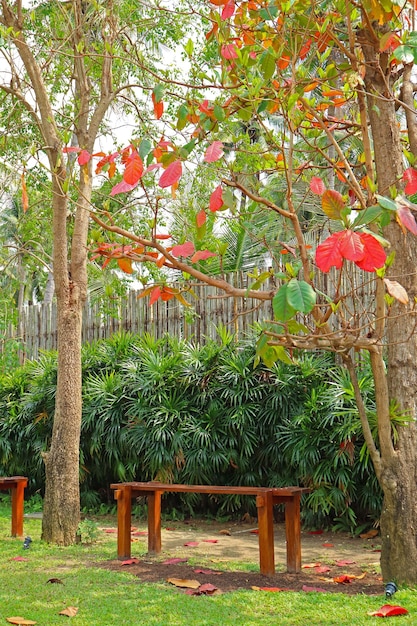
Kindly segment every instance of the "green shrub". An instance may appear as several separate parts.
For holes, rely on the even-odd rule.
[[[210,341],[200,346],[168,336],[156,340],[150,336],[115,335],[109,340],[85,346],[83,352],[83,408],[80,473],[82,505],[87,511],[113,501],[109,486],[111,482],[154,479],[187,483],[247,485],[275,485],[302,484],[313,488],[303,503],[304,520],[310,526],[328,527],[332,525],[354,532],[358,525],[375,520],[379,515],[381,496],[364,444],[351,384],[346,371],[335,365],[332,356],[327,354],[302,354],[298,365],[275,364],[270,370],[260,364],[254,369],[255,341],[237,343],[232,335],[222,331],[219,342]],[[56,354],[44,354],[41,359],[0,378],[0,472],[6,474],[26,474],[30,479],[29,494],[43,489],[42,453],[48,446],[53,417],[56,376]],[[245,511],[254,506],[253,500],[235,496],[203,498],[191,494],[170,496],[165,505],[189,513],[203,511],[218,515]],[[370,418],[375,416],[373,383],[367,362],[361,364],[359,376]]]

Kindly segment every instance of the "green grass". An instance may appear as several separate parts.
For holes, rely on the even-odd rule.
[[[25,519],[25,534],[32,536],[33,542],[29,550],[23,550],[23,540],[10,538],[10,507],[0,504],[0,626],[8,617],[18,615],[35,621],[41,626],[52,626],[72,622],[78,626],[110,626],[129,625],[188,626],[269,625],[292,626],[319,625],[356,626],[380,624],[380,618],[371,618],[366,614],[386,603],[384,597],[352,596],[341,594],[307,593],[271,593],[251,591],[241,591],[210,597],[188,596],[165,584],[143,584],[127,572],[114,572],[92,566],[96,562],[116,558],[116,540],[114,535],[101,534],[99,541],[90,546],[80,545],[64,548],[47,545],[40,540],[41,520]],[[417,624],[417,595],[415,590],[399,590],[393,603],[402,605],[409,610],[409,615],[396,618],[396,623]],[[68,606],[78,607],[78,614],[71,619],[58,613]],[[64,584],[53,584],[46,582],[52,578],[59,578]],[[17,556],[24,556],[28,561],[11,560]],[[116,521],[107,519],[105,525],[114,525]],[[140,544],[135,544],[136,555]]]

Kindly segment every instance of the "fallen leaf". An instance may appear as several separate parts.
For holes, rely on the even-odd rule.
[[[195,541],[192,541],[182,544],[186,547],[197,547],[199,544],[200,543]]]
[[[323,530],[321,529],[316,530],[308,531],[308,534],[314,535],[318,535],[323,534]]]
[[[252,586],[251,589],[254,590],[258,591],[277,592],[283,592],[294,591],[292,590],[287,588],[271,587],[264,587]]]
[[[167,582],[177,587],[193,589],[198,589],[200,586],[200,582],[196,580],[190,579],[169,578],[168,577]]]
[[[312,563],[303,564],[302,567],[303,568],[313,568],[318,567],[322,564],[320,562]]]
[[[132,558],[121,562],[120,565],[123,566],[131,565],[140,563],[140,560],[136,558]]]
[[[165,530],[168,531],[175,531],[176,529],[176,527],[166,527]]]
[[[252,529],[251,531],[250,529],[250,534],[257,534],[258,536],[259,532],[259,529]]]
[[[326,590],[322,588],[318,587],[303,585],[302,587],[302,591],[307,592],[326,592]]]
[[[341,567],[347,566],[350,565],[355,564],[355,561],[347,559],[345,560],[340,560],[335,562],[335,565]]]
[[[334,547],[334,544],[330,543],[323,543],[322,546],[327,548]]]
[[[188,561],[188,558],[171,558],[162,562],[162,565],[174,565],[180,563],[184,563]]]
[[[218,543],[218,540],[216,539],[203,539],[202,541],[206,543],[210,543],[214,544]]]
[[[73,617],[77,615],[79,609],[78,608],[78,607],[69,606],[59,612],[59,615],[64,615],[69,617]]]
[[[147,536],[148,534],[148,532],[146,531],[134,531],[136,532],[131,532],[132,536]]]
[[[319,574],[323,574],[329,572],[331,568],[327,566],[319,566],[314,568],[314,571]]]
[[[29,620],[23,617],[19,616],[14,616],[16,617],[10,617],[6,618],[6,621],[12,624],[25,625],[34,625],[38,623],[35,621]]]
[[[346,574],[333,578],[333,581],[339,584],[348,584],[352,581],[351,580],[355,578],[355,576],[347,575]]]
[[[219,533],[219,534],[224,535],[230,536],[231,534],[231,532],[229,530],[225,529],[224,530],[220,530]]]
[[[58,578],[51,578],[47,580],[47,583],[56,584],[64,584],[62,580]]]
[[[200,593],[210,595],[214,593],[214,592],[218,590],[218,588],[214,585],[210,583],[205,583],[200,586],[198,590]]]
[[[193,572],[198,574],[213,575],[221,575],[222,573],[223,572],[216,571],[209,569],[194,569]]]
[[[367,532],[359,535],[360,538],[365,539],[373,538],[377,536],[379,531],[376,529],[372,529]]]
[[[9,560],[14,561],[27,561],[30,559],[20,556],[15,556],[17,557],[13,557]]]
[[[386,617],[399,615],[408,614],[408,610],[398,605],[383,605],[378,611],[370,612],[369,611],[368,615],[373,616]]]
[[[106,533],[117,533],[117,528],[105,528],[104,531]]]

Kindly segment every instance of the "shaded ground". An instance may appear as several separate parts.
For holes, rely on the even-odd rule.
[[[188,523],[176,522],[162,529],[162,553],[156,557],[140,556],[147,547],[146,527],[142,526],[132,531],[132,562],[121,562],[116,559],[98,565],[112,570],[128,572],[136,576],[141,582],[166,583],[168,578],[198,581],[202,585],[213,585],[223,592],[254,587],[301,591],[323,590],[334,593],[382,595],[384,590],[379,567],[379,538],[353,538],[343,533],[302,533],[302,571],[298,574],[286,574],[285,528],[283,524],[275,524],[275,557],[277,573],[274,577],[261,576],[259,571],[236,571],[251,563],[254,570],[258,570],[258,538],[256,532],[256,523],[227,525],[194,520]],[[103,529],[107,532],[115,532],[116,529]],[[135,542],[139,546],[135,552]]]

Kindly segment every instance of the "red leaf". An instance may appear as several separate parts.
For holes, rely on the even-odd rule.
[[[132,185],[136,185],[142,176],[143,174],[143,163],[141,158],[135,150],[130,156],[123,174],[123,179],[127,184]]]
[[[193,264],[201,260],[206,260],[206,259],[211,257],[216,256],[216,254],[207,250],[200,250],[194,253],[190,260]]]
[[[310,182],[310,189],[314,194],[318,195],[322,195],[325,191],[325,187],[324,183],[321,178],[317,177],[313,177]]]
[[[135,558],[132,558],[121,562],[120,565],[123,566],[131,565],[140,563],[139,559]]]
[[[82,166],[86,164],[90,161],[91,157],[91,154],[86,150],[82,150],[79,155],[77,160],[79,165]]]
[[[223,572],[216,571],[209,569],[194,569],[193,572],[198,574],[211,575],[221,575],[222,573]]]
[[[408,614],[408,610],[398,605],[384,605],[377,611],[368,613],[368,615],[373,616],[387,617],[392,616]]]
[[[410,167],[403,173],[403,181],[407,183],[404,191],[406,195],[411,195],[417,193],[417,170],[411,167]]]
[[[26,561],[30,560],[26,558],[21,556],[15,556],[17,557],[13,557],[9,560],[14,561]]]
[[[404,204],[397,203],[397,218],[401,224],[407,228],[411,232],[415,235],[417,235],[417,224],[415,219],[409,208]]]
[[[178,160],[171,163],[166,169],[161,176],[159,180],[159,185],[162,189],[170,186],[178,182],[181,177],[182,173],[182,162]]]
[[[162,100],[157,101],[157,99],[155,93],[152,93],[152,100],[153,104],[154,112],[156,119],[160,119],[164,111],[164,104]]]
[[[340,584],[350,584],[352,579],[349,575],[348,575],[345,574],[338,577],[333,578],[333,581]]]
[[[229,0],[222,10],[221,16],[222,20],[225,20],[233,16],[235,9],[235,5],[234,0]]]
[[[308,534],[315,535],[323,534],[323,530],[321,529],[316,530],[308,531]]]
[[[376,238],[369,234],[365,233],[360,233],[360,238],[363,245],[364,255],[362,259],[356,262],[356,265],[364,271],[373,272],[384,265],[386,258],[386,254],[384,248]]]
[[[340,232],[331,235],[317,247],[315,258],[316,263],[320,270],[324,272],[328,272],[332,266],[336,267],[338,269],[342,267],[343,259],[340,249]]]
[[[161,295],[161,291],[160,287],[155,287],[152,292],[151,295],[149,302],[149,304],[150,306],[154,304],[159,298]]]
[[[322,546],[328,548],[334,547],[334,544],[330,543],[323,543]]]
[[[343,257],[347,259],[355,262],[359,261],[364,258],[364,244],[362,243],[360,235],[352,230],[348,229],[341,234],[340,241],[340,251]]]
[[[223,143],[220,141],[214,141],[207,149],[204,156],[204,162],[214,162],[218,160],[222,157],[224,153],[223,148]]]
[[[186,547],[197,547],[199,544],[200,543],[195,541],[192,541],[182,544]]]
[[[132,536],[147,536],[148,534],[148,532],[146,531],[134,531],[136,532],[131,532]]]
[[[219,185],[212,193],[210,197],[209,206],[210,211],[215,212],[219,210],[223,205],[223,199],[222,195],[223,191],[221,185]]]
[[[64,147],[62,150],[63,153],[72,153],[76,152],[77,154],[81,150],[79,146],[70,146],[68,147]]]
[[[238,57],[235,44],[223,44],[221,48],[221,55],[224,59],[229,60],[235,59],[238,58]]]
[[[323,574],[329,572],[331,568],[327,566],[319,566],[314,568],[314,571],[319,574]]]
[[[196,219],[196,223],[198,228],[199,228],[205,224],[207,217],[206,213],[203,209],[197,214]]]
[[[203,539],[202,541],[207,543],[211,543],[214,544],[218,543],[218,540],[216,539]]]
[[[172,248],[171,253],[174,257],[188,257],[192,255],[195,251],[194,243],[190,242],[186,242],[183,244],[177,245]]]
[[[335,563],[337,566],[342,567],[349,565],[355,564],[355,561],[354,561],[347,559],[345,560],[340,560]]]
[[[201,594],[211,594],[215,592],[218,588],[214,585],[210,583],[201,584],[198,590]]]
[[[137,184],[133,185],[129,184],[123,180],[122,180],[112,188],[110,192],[110,196],[114,196],[121,193],[125,193],[130,191],[134,189],[137,185]]]

